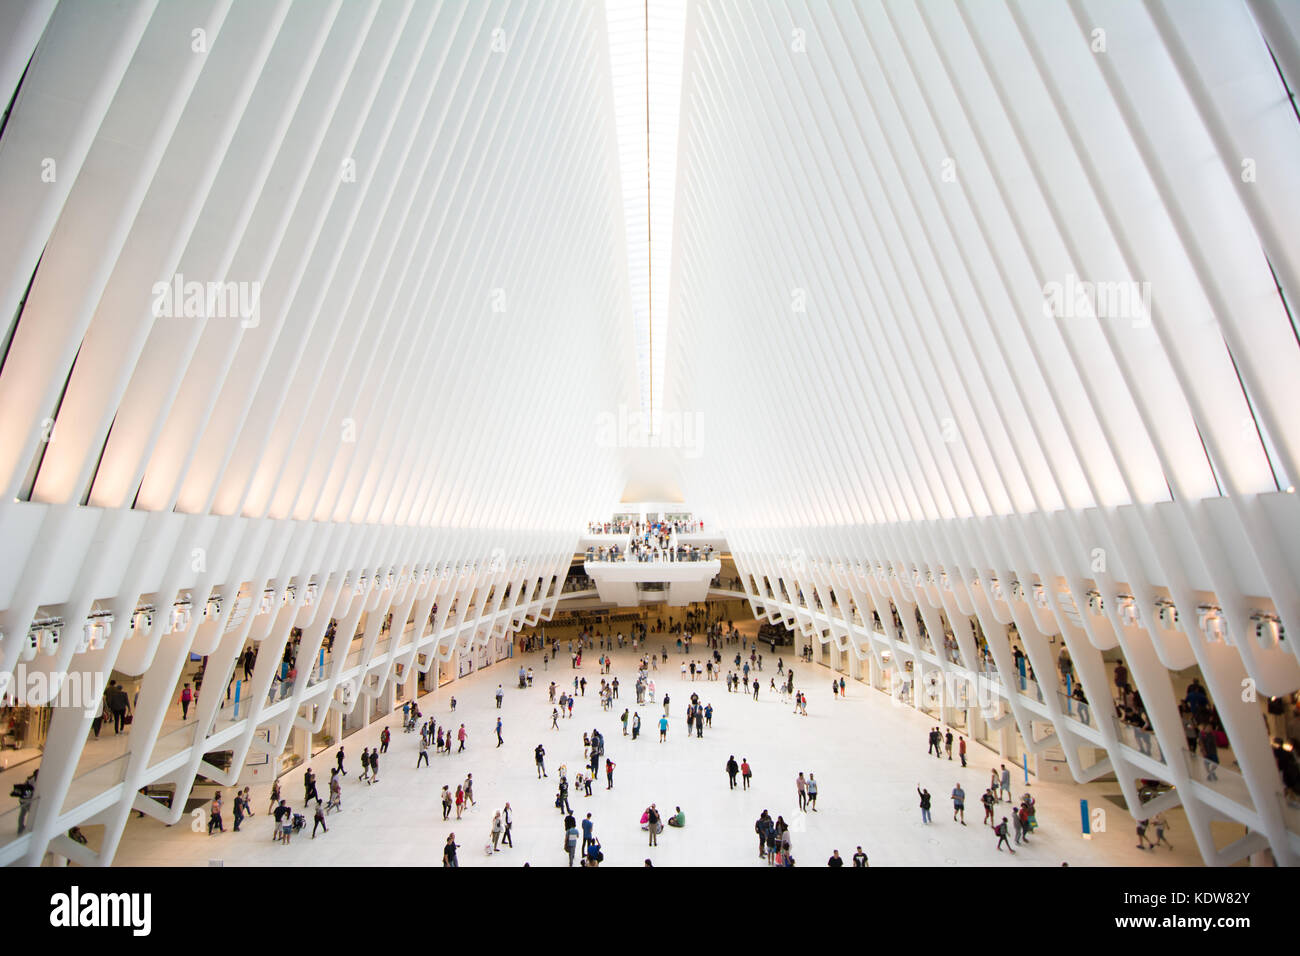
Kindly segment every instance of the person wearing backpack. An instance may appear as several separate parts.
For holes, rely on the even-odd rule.
[[[647,818],[649,837],[649,846],[657,846],[657,836],[661,828],[660,816],[655,805],[651,804],[647,811]]]
[[[1000,852],[1004,843],[1005,843],[1009,852],[1014,855],[1015,853],[1008,839],[1008,822],[1006,817],[1004,816],[999,824],[993,830],[998,837],[997,850]]]

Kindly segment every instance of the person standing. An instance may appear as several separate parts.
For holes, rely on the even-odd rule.
[[[868,857],[859,844],[852,859],[852,866],[855,868],[868,868]]]
[[[959,821],[964,827],[966,824],[964,818],[964,805],[965,793],[959,782],[954,787],[951,793],[954,810],[954,821]]]
[[[809,774],[806,788],[807,792],[808,810],[815,812],[817,811],[816,804],[818,793],[818,785],[815,779],[815,775],[810,772]]]
[[[835,868],[839,868],[843,867],[844,863],[843,859],[839,855],[838,849],[833,849],[832,855],[828,861],[828,867]]]
[[[502,707],[504,694],[502,685],[499,684],[495,695],[496,703],[496,709],[500,710]]]
[[[928,791],[918,785],[917,790],[920,800],[920,806],[923,824],[929,824],[931,821],[931,796]]]
[[[633,717],[632,732],[632,739],[634,740],[639,737],[641,726],[641,720],[638,713],[634,713]]]
[[[492,853],[500,852],[499,843],[504,830],[501,811],[496,811],[491,826],[491,837]]]
[[[807,805],[807,786],[803,772],[799,772],[796,781],[796,785],[798,800],[798,806],[801,811],[806,811]]]
[[[657,846],[657,836],[661,826],[660,821],[660,815],[657,810],[655,804],[651,804],[647,812],[647,818],[649,834],[649,846]]]
[[[535,749],[535,761],[539,780],[547,775],[544,764],[545,750],[540,742]]]
[[[455,843],[455,833],[450,833],[444,846],[443,855],[443,864],[444,868],[458,868],[457,850],[459,845]]]
[[[951,761],[953,757],[952,753],[953,749],[953,745],[954,735],[950,729],[946,732],[944,740],[946,757]]]
[[[668,719],[666,715],[660,717],[659,724],[659,738],[660,742],[665,742],[668,729]]]
[[[246,805],[243,793],[237,790],[232,804],[233,824],[233,832],[239,832],[241,824],[244,818]]]
[[[461,820],[465,801],[464,789],[462,785],[458,785],[455,794],[455,799],[456,819]]]
[[[380,736],[380,752],[385,753],[387,752],[391,737],[390,729],[386,726],[382,730]]]
[[[749,789],[752,775],[752,772],[746,758],[742,758],[741,766],[740,766],[742,781],[742,787],[745,791]]]
[[[594,825],[591,813],[587,813],[581,825],[582,834],[581,845],[581,853],[585,855],[589,844],[592,839]]]
[[[453,803],[453,799],[448,785],[444,785],[442,789],[441,799],[442,803],[443,813],[442,819],[446,822],[449,818]]]
[[[364,747],[361,756],[361,761],[363,769],[361,779],[369,783],[370,781],[370,757],[368,748]]]
[[[729,757],[725,768],[729,778],[729,786],[733,791],[736,787],[736,783],[740,768],[733,754]]]
[[[981,798],[985,811],[983,824],[992,826],[994,819],[994,806],[997,801],[996,796],[992,788],[988,788],[984,793]]]
[[[967,745],[963,737],[959,737],[958,746],[959,759],[963,768],[967,767]]]
[[[1003,763],[1001,766],[999,799],[1001,799],[1001,794],[1005,792],[1005,798],[1008,802],[1012,800],[1011,781],[1011,773]]]
[[[34,803],[37,780],[39,770],[34,770],[26,779],[23,784],[17,785],[19,803],[18,834],[26,832],[26,822]]]
[[[614,789],[613,777],[615,765],[613,761],[607,757],[605,763],[605,767],[607,778],[607,790]]]
[[[193,693],[188,683],[184,683],[180,698],[180,702],[182,709],[182,720],[187,719],[188,714],[188,710],[193,699]]]
[[[472,773],[468,775],[463,785],[466,803],[470,806],[476,806],[476,801],[473,795],[473,789]]]

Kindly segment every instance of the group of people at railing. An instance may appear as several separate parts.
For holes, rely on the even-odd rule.
[[[639,537],[662,539],[662,543],[666,545],[670,534],[703,533],[704,522],[689,518],[649,522],[624,518],[601,522],[588,522],[587,534],[626,535],[635,535]]]
[[[713,558],[713,550],[711,545],[707,545],[703,548],[679,544],[676,548],[663,548],[653,545],[647,545],[638,540],[632,540],[626,550],[616,545],[606,546],[591,546],[587,548],[586,559],[590,562],[623,562],[636,563],[669,562],[674,563],[707,561]]]

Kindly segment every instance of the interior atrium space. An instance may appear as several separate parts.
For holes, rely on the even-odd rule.
[[[0,865],[29,868],[42,924],[51,893],[148,866],[162,895],[176,867],[779,867],[1052,868],[1044,893],[1071,868],[1128,867],[1133,880],[1081,883],[1107,921],[1176,867],[1264,894],[1300,854],[1300,3],[1295,0],[4,0],[0,29]],[[1246,919],[1248,909],[1166,911],[1177,895],[1141,911],[1165,919]],[[98,900],[71,896],[59,925],[84,926]]]

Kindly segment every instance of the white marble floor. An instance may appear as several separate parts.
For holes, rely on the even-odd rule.
[[[762,808],[789,821],[797,866],[823,866],[834,848],[847,860],[861,844],[873,866],[925,865],[1012,866],[1200,864],[1179,812],[1170,813],[1172,850],[1138,850],[1130,815],[1102,795],[1119,793],[1115,783],[1087,785],[1030,779],[1041,827],[1015,857],[997,850],[978,801],[998,756],[977,743],[970,746],[970,768],[925,754],[929,718],[856,681],[849,681],[847,700],[831,699],[831,672],[819,665],[798,664],[796,685],[809,696],[809,716],[798,716],[766,687],[777,661],[765,654],[760,698],[727,692],[722,681],[681,681],[679,656],[670,646],[669,663],[653,674],[657,693],[672,695],[669,741],[657,742],[658,706],[640,707],[644,730],[637,742],[623,736],[619,719],[624,706],[634,707],[635,655],[629,650],[614,654],[622,694],[614,710],[602,711],[596,696],[598,651],[583,657],[588,690],[558,731],[550,729],[549,680],[571,684],[575,673],[564,658],[543,671],[541,653],[525,655],[455,682],[422,700],[422,710],[453,729],[464,721],[470,738],[466,752],[456,755],[430,754],[431,767],[416,769],[417,736],[399,732],[400,713],[349,737],[342,811],[329,815],[329,832],[311,840],[305,830],[287,847],[272,843],[266,785],[255,792],[254,817],[240,830],[212,836],[133,817],[115,860],[116,865],[304,865],[439,865],[447,833],[455,831],[461,866],[567,866],[561,814],[554,808],[556,767],[567,763],[570,781],[583,762],[582,733],[596,726],[606,738],[608,755],[617,763],[614,790],[606,790],[603,777],[590,798],[570,794],[579,821],[590,811],[608,865],[640,865],[647,856],[658,866],[761,866],[753,826]],[[459,820],[441,820],[440,787],[462,781],[473,772],[478,805]],[[665,828],[657,848],[649,848],[638,818],[651,801],[668,814],[681,805],[689,824],[683,831]],[[371,786],[357,780],[362,745],[375,745],[384,722],[394,728],[392,743],[381,764],[381,782]],[[508,800],[513,808],[515,847],[489,857],[485,852],[493,811]],[[687,738],[684,714],[691,691],[714,706],[713,726],[702,739]],[[1085,841],[1079,834],[1081,796],[1106,809],[1108,830]],[[799,812],[794,782],[799,771],[814,773],[820,785],[818,813]],[[754,775],[751,791],[729,790],[724,767],[730,754],[749,759]],[[968,826],[953,823],[949,793],[959,780],[967,793]],[[922,826],[915,788],[920,783],[934,794],[934,824]],[[303,808],[300,769],[282,779],[284,794],[297,809]],[[519,663],[535,667],[536,684],[523,692],[515,687]],[[532,748],[545,744],[549,779],[537,779]],[[312,761],[325,793],[333,749]],[[505,746],[497,748],[493,729],[498,714],[504,719]],[[499,682],[505,688],[505,706],[498,712],[493,698]],[[1022,773],[1015,772],[1016,798],[1025,790]],[[724,664],[739,648],[724,648]]]

